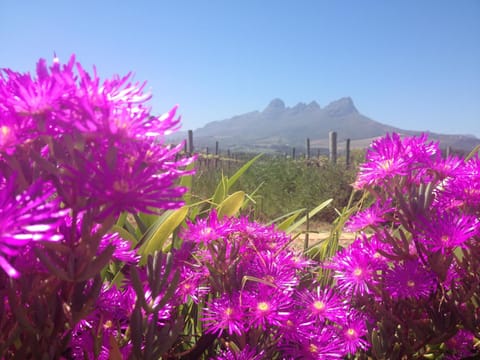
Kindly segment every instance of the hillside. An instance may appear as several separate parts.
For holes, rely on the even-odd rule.
[[[328,144],[328,135],[330,131],[337,131],[339,143],[347,139],[351,139],[352,147],[365,147],[372,139],[390,132],[396,132],[407,135],[416,135],[422,132],[396,128],[373,120],[361,114],[355,106],[352,98],[346,97],[332,102],[323,108],[317,102],[305,103],[299,103],[292,107],[286,107],[284,102],[280,99],[273,99],[263,111],[255,111],[235,116],[225,120],[209,122],[205,126],[194,131],[195,144],[197,148],[214,145],[218,140],[222,148],[227,148],[257,151],[285,151],[293,147],[301,149],[305,146],[306,138],[310,138],[312,148],[326,148]],[[453,135],[429,133],[430,139],[440,141],[442,147],[449,147],[467,152],[480,143],[479,139],[473,136],[465,135]],[[185,133],[179,136],[185,138]]]

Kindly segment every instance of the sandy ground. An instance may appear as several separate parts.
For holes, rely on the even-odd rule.
[[[321,241],[326,239],[330,236],[332,227],[331,224],[325,223],[321,223],[317,224],[311,224],[308,234],[308,242],[309,246],[319,243]],[[343,232],[340,237],[340,241],[339,242],[341,246],[347,246],[354,241],[355,237],[354,233]],[[299,230],[300,234],[295,240],[294,245],[297,248],[303,248],[305,243],[306,232],[306,228],[303,227]]]

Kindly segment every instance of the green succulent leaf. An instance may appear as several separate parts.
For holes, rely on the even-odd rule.
[[[130,242],[135,246],[138,241],[138,240],[135,235],[131,233],[124,228],[117,225],[113,225],[112,228],[111,232],[114,233],[118,233],[120,236],[122,238],[129,241]]]
[[[218,213],[219,220],[220,219],[226,216],[233,216],[239,211],[242,206],[244,202],[245,196],[245,192],[241,191],[237,191],[229,196],[224,200],[223,199],[222,203],[217,207]]]
[[[222,174],[222,177],[219,183],[216,188],[216,189],[212,198],[212,206],[213,208],[216,204],[220,204],[225,198],[228,191],[228,178]]]
[[[184,175],[180,180],[180,185],[189,189],[192,189],[193,177],[193,175]],[[187,191],[184,196],[184,198],[185,204],[190,205],[192,201],[191,191]],[[193,163],[192,163],[187,166],[185,170],[189,171],[194,169],[195,164]]]
[[[160,216],[152,226],[152,231],[148,230],[146,234],[146,238],[138,253],[142,256],[142,263],[145,263],[146,257],[147,255],[152,254],[156,251],[162,249],[166,241],[186,218],[188,211],[188,207],[183,207],[176,210],[168,210],[166,216]]]

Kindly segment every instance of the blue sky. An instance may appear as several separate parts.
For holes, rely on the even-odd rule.
[[[32,71],[38,58],[52,59],[54,51],[65,62],[73,52],[88,69],[95,65],[103,78],[134,71],[136,80],[148,82],[148,89],[153,93],[152,106],[155,113],[162,113],[179,103],[184,129],[194,129],[210,121],[219,120],[250,111],[264,109],[272,98],[282,98],[288,106],[315,100],[322,106],[343,96],[351,96],[359,111],[375,120],[405,129],[480,135],[480,1],[476,0],[401,0],[384,1],[352,0],[295,0],[288,1],[252,0],[98,1],[22,1],[0,0],[0,66],[22,71]]]

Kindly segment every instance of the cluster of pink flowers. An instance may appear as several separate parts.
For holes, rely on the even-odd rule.
[[[244,353],[248,353],[249,358],[268,359],[278,357],[284,359],[318,359],[341,358],[358,350],[367,348],[367,344],[363,337],[366,333],[365,321],[361,314],[353,309],[342,294],[320,284],[315,277],[315,263],[289,248],[290,237],[274,228],[249,221],[245,218],[218,219],[213,211],[207,218],[189,226],[182,234],[183,245],[189,249],[190,256],[180,263],[184,276],[179,288],[191,289],[191,300],[198,302],[202,300],[206,302],[202,319],[206,333],[229,342],[229,347],[216,359],[230,359],[233,343],[239,351],[234,355],[241,359]],[[202,297],[200,293],[209,295]]]
[[[271,225],[263,225],[245,218],[219,218],[214,210],[183,223],[167,250],[161,249],[147,256],[140,251],[151,229],[142,220],[145,216],[180,207],[186,189],[178,185],[179,178],[193,172],[185,169],[195,159],[178,156],[182,146],[166,146],[163,137],[180,126],[175,109],[159,117],[151,115],[147,102],[151,96],[143,92],[145,84],[131,83],[130,75],[101,81],[95,72],[89,75],[73,56],[66,65],[56,59],[50,68],[40,59],[35,76],[4,69],[0,74],[0,318],[0,354],[1,358],[82,359],[268,359],[343,359],[359,355],[375,358],[432,358],[458,359],[479,354],[473,340],[480,337],[480,158],[442,157],[438,145],[422,137],[404,137],[394,134],[376,140],[368,151],[366,161],[361,167],[354,187],[371,194],[367,205],[349,219],[347,229],[360,233],[355,242],[321,264],[291,249],[291,238]]]
[[[135,293],[128,291],[119,293],[105,282],[104,270],[109,263],[137,264],[138,258],[133,244],[110,232],[113,225],[121,213],[158,213],[160,209],[176,208],[181,205],[185,188],[178,186],[178,179],[189,172],[184,169],[194,158],[176,159],[182,145],[174,147],[164,145],[164,135],[179,128],[179,119],[175,117],[176,107],[163,116],[152,116],[146,103],[151,96],[143,92],[144,84],[132,83],[129,75],[101,81],[96,72],[89,74],[72,56],[68,63],[61,65],[57,58],[49,68],[43,59],[38,62],[35,76],[6,69],[0,72],[0,276],[0,353],[3,357],[28,358],[36,354],[45,354],[49,358],[69,357],[78,342],[93,335],[96,318],[101,314],[102,327],[113,313],[123,318],[123,330],[132,312],[119,308],[129,302],[135,303],[136,296],[127,301],[122,298]],[[92,344],[87,353],[99,353]]]
[[[452,359],[458,359],[475,354],[473,338],[480,337],[480,314],[478,306],[480,297],[480,204],[478,195],[480,188],[480,160],[476,154],[467,160],[456,156],[442,157],[438,144],[427,141],[426,136],[401,138],[397,133],[375,140],[367,153],[367,161],[360,169],[355,185],[359,189],[369,192],[373,203],[352,217],[347,224],[347,230],[361,232],[356,241],[349,247],[338,253],[326,266],[334,271],[338,287],[350,295],[352,303],[372,321],[369,339],[372,343],[372,354],[379,358],[392,358],[401,355],[411,358],[427,353]]]

